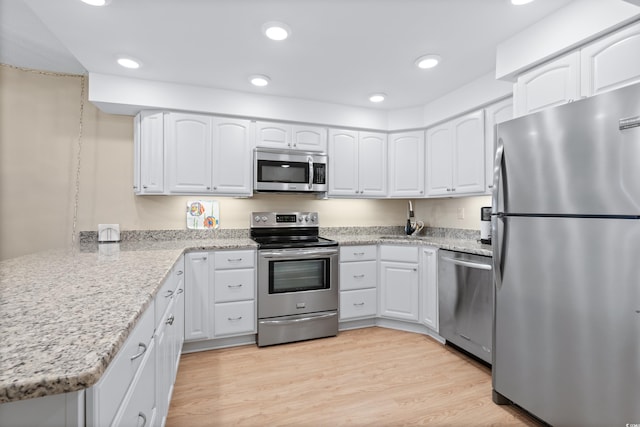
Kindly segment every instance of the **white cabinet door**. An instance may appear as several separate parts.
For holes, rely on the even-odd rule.
[[[423,247],[421,250],[421,293],[422,297],[421,302],[421,322],[436,332],[438,331],[438,305],[437,282],[437,248],[429,247]]]
[[[453,154],[452,133],[451,124],[448,122],[427,130],[427,154],[426,158],[427,168],[427,176],[426,183],[428,196],[432,196],[449,195],[452,189],[453,163]]]
[[[164,113],[152,112],[141,112],[139,116],[139,163],[139,194],[160,194],[164,193],[164,118]],[[136,185],[134,178],[134,186]]]
[[[359,194],[358,179],[358,132],[354,131],[330,129],[329,134],[329,172],[328,181],[329,185],[328,196],[344,196],[355,197]]]
[[[212,274],[211,267],[209,260],[209,253],[205,252],[192,252],[185,255],[185,268],[186,272],[185,287],[185,341],[194,340],[199,340],[212,338],[212,334],[210,318],[210,278]]]
[[[304,151],[323,152],[327,152],[327,132],[326,128],[319,127],[301,126],[293,125],[291,128],[291,138],[292,148]]]
[[[521,116],[555,106],[564,104],[580,98],[580,53],[576,51],[520,75],[514,87],[514,105],[516,116]]]
[[[285,149],[291,148],[291,126],[285,124],[262,122],[256,122],[256,146],[261,147]]]
[[[380,261],[380,312],[381,316],[395,319],[419,322],[419,308],[420,304],[419,295],[419,276],[417,264],[384,261]]]
[[[358,187],[360,196],[369,197],[385,197],[387,193],[387,135],[382,133],[359,132],[358,157]]]
[[[167,147],[167,160],[168,188],[171,193],[210,193],[212,189],[211,174],[212,147],[211,130],[211,117],[202,115],[178,113],[166,113],[165,118],[165,140]]]
[[[424,188],[425,182],[424,178],[425,154],[424,131],[413,131],[389,135],[389,195],[392,197],[420,197],[424,196]]]
[[[584,47],[580,52],[582,77],[581,82],[581,96],[591,96],[635,83],[640,81],[640,22],[611,34]]]
[[[453,176],[453,191],[457,194],[484,193],[485,189],[485,157],[484,110],[480,110],[461,117],[453,121],[452,126],[454,137],[453,145],[454,149]]]
[[[493,176],[496,140],[496,125],[500,123],[504,122],[513,118],[513,100],[511,97],[500,101],[485,108],[485,156],[486,160],[485,167],[485,183],[486,193],[490,193],[493,187]]]
[[[252,123],[248,120],[212,118],[213,164],[211,173],[213,185],[212,192],[218,194],[241,196],[246,195],[251,195],[252,191],[251,181],[252,173],[252,162],[253,134]]]

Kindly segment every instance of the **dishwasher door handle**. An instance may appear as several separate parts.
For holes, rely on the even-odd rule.
[[[454,264],[461,266],[478,269],[491,271],[492,270],[492,266],[488,264],[479,263],[468,261],[447,257],[443,257],[440,259],[451,262]]]

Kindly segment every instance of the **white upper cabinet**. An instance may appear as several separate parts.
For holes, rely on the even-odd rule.
[[[581,51],[581,68],[582,72],[581,87],[582,96],[592,96],[604,92],[616,89],[633,83],[640,82],[640,22],[611,34],[584,47]]]
[[[327,152],[327,129],[320,127],[300,126],[294,125],[291,127],[292,143],[292,148],[304,151],[310,151]]]
[[[252,194],[252,153],[254,136],[253,125],[249,120],[227,119],[212,117],[212,132],[213,152],[212,175],[213,193],[218,194],[241,196],[248,196]]]
[[[329,133],[329,196],[348,197],[386,197],[387,170],[386,166],[387,142],[386,134],[382,133],[365,132],[331,129]]]
[[[513,102],[512,98],[508,98],[500,101],[485,108],[485,155],[486,159],[485,166],[485,176],[486,192],[490,193],[493,187],[493,177],[495,153],[496,141],[496,125],[509,120],[513,118]]]
[[[514,87],[514,105],[516,116],[521,116],[576,100],[580,98],[580,53],[576,51],[519,75]]]
[[[252,124],[249,120],[229,119],[203,115],[184,113],[165,113],[164,132],[166,151],[165,165],[167,170],[168,194],[217,194],[239,196],[251,195],[251,169],[252,163],[251,154],[254,134]]]
[[[212,158],[211,117],[202,115],[178,113],[171,112],[165,115],[165,135],[167,146],[167,160],[168,188],[170,193],[206,193],[211,192],[212,187],[211,172]]]
[[[152,112],[142,111],[135,117],[134,150],[134,192],[137,194],[160,194],[164,193],[164,116],[163,112]]]
[[[408,132],[390,134],[388,138],[389,152],[389,196],[406,198],[409,197],[423,197],[425,182],[424,176],[425,164],[425,150],[424,131],[412,131]]]
[[[517,117],[576,100],[623,87],[640,81],[640,23],[637,22],[585,45],[559,58],[547,62],[520,75],[514,87],[514,112]]]
[[[256,122],[256,146],[261,147],[285,149],[294,149],[303,151],[326,152],[327,148],[327,129],[320,127],[292,125],[279,123],[263,122]]]
[[[427,196],[450,196],[463,194],[484,193],[485,189],[485,157],[484,110],[479,110],[427,130]]]

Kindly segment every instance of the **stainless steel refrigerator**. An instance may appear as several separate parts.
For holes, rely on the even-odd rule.
[[[635,85],[505,122],[497,127],[497,145],[492,217],[492,234],[495,280],[494,331],[492,374],[495,403],[515,403],[553,426],[622,426],[640,423],[640,85]]]

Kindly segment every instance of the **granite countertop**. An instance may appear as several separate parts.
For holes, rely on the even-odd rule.
[[[82,244],[75,250],[42,252],[0,262],[0,382],[0,403],[80,390],[91,386],[97,382],[153,298],[176,260],[184,251],[247,248],[256,248],[256,243],[247,238],[223,239],[125,242],[115,245]]]
[[[80,390],[90,387],[98,381],[154,297],[176,260],[185,252],[230,249],[257,248],[245,231],[226,237],[190,233],[192,240],[179,233],[169,231],[160,233],[142,232],[133,234],[125,241],[118,244],[97,244],[95,238],[83,239],[75,250],[42,252],[0,262],[0,377],[0,403]],[[386,244],[412,245],[421,244],[442,248],[491,256],[491,246],[481,244],[469,235],[424,236],[408,237],[397,233],[395,228],[360,230],[321,229],[321,235],[338,241],[341,245]]]

